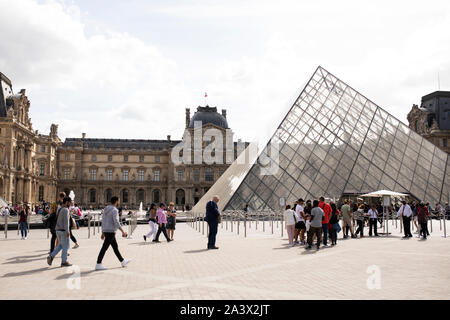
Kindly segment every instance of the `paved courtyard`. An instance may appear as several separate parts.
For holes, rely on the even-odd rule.
[[[276,226],[273,236],[269,224],[263,234],[261,221],[256,232],[254,223],[248,231],[247,238],[243,237],[242,224],[240,235],[236,235],[236,224],[233,233],[223,225],[219,230],[217,243],[219,250],[206,250],[206,236],[184,223],[178,223],[174,242],[155,244],[143,241],[142,235],[148,232],[148,225],[138,225],[132,240],[119,238],[119,245],[123,256],[133,260],[126,268],[122,268],[110,248],[102,262],[110,270],[102,271],[93,271],[101,242],[98,232],[95,237],[87,238],[87,227],[74,232],[80,243],[79,249],[71,249],[69,260],[76,268],[60,268],[60,255],[54,260],[52,268],[47,266],[46,260],[49,244],[46,230],[32,230],[28,240],[20,240],[15,231],[9,231],[6,241],[0,233],[0,295],[4,299],[246,299],[450,299],[450,238],[443,238],[438,221],[434,221],[432,236],[426,241],[420,241],[416,238],[402,241],[399,230],[390,225],[391,236],[386,237],[340,240],[342,233],[340,233],[337,247],[305,252],[303,247],[287,248],[286,232],[282,238]]]

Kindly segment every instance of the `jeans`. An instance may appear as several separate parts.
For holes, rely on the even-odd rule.
[[[410,224],[410,217],[403,216],[403,224],[405,237],[412,237],[411,229]]]
[[[364,220],[357,220],[358,227],[356,231],[356,234],[357,236],[359,232],[362,238],[363,235],[364,237]]]
[[[375,236],[378,236],[377,228],[377,224],[378,220],[375,218],[370,218],[369,221],[369,236],[372,236],[372,229],[373,227],[374,231]]]
[[[326,247],[327,244],[328,236],[328,225],[330,224],[326,223],[324,224],[322,224],[323,238],[323,243]]]
[[[98,256],[97,263],[100,265],[106,252],[110,245],[111,245],[113,249],[116,256],[119,260],[121,262],[124,260],[119,251],[117,242],[115,237],[115,233],[111,232],[105,232],[104,234],[105,238],[102,247]]]
[[[23,237],[27,237],[27,222],[19,222],[19,224],[22,238]]]
[[[57,238],[59,243],[57,247],[52,251],[51,256],[54,258],[62,249],[62,263],[66,263],[67,261],[67,256],[69,245],[69,237],[67,237],[67,232],[65,231],[56,231]]]
[[[208,221],[209,230],[208,239],[208,243],[207,247],[210,248],[216,247],[215,246],[216,238],[218,226],[218,222],[216,221],[211,221],[213,222]]]
[[[167,241],[169,242],[170,239],[167,233],[166,226],[166,224],[165,223],[161,223],[161,225],[158,229],[155,239],[155,241],[159,241],[159,237],[161,233],[162,231]]]

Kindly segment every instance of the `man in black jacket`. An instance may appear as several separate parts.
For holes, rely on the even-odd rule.
[[[205,221],[207,221],[209,227],[208,242],[207,248],[210,249],[219,249],[215,245],[220,213],[219,213],[217,204],[219,200],[219,196],[214,196],[211,201],[208,202],[206,206],[206,212]]]

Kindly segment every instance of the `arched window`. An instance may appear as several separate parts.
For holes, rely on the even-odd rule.
[[[111,189],[107,189],[105,193],[105,198],[107,203],[110,203],[111,201],[112,195],[112,191]]]
[[[124,189],[122,192],[122,202],[124,203],[128,203],[129,199],[129,193],[127,189]]]
[[[146,201],[145,200],[145,191],[142,189],[138,189],[137,192],[137,201],[138,203]]]
[[[89,199],[90,203],[95,203],[96,201],[96,191],[95,189],[91,189],[89,192]]]
[[[156,188],[153,192],[153,202],[155,203],[159,203],[160,201],[160,191],[157,189]]]
[[[176,205],[184,205],[185,203],[185,191],[182,189],[178,189],[176,192]]]

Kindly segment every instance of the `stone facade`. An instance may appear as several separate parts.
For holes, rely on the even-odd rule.
[[[438,91],[423,97],[422,100],[421,106],[415,105],[414,104],[407,116],[410,128],[444,151],[450,154],[450,92],[446,91]]]
[[[0,72],[1,91],[0,96],[0,196],[10,204],[23,203],[33,205],[45,199],[54,199],[57,191],[57,149],[61,142],[58,137],[57,132],[58,126],[52,123],[49,135],[44,135],[34,131],[28,114],[30,103],[23,88],[18,94],[13,94],[11,82]]]
[[[0,195],[10,204],[26,203],[33,206],[44,200],[48,202],[54,201],[58,192],[64,191],[68,194],[72,189],[75,194],[75,202],[82,206],[95,208],[104,206],[112,196],[116,195],[120,197],[122,205],[131,208],[137,208],[142,201],[144,208],[153,202],[173,202],[179,207],[192,207],[207,191],[227,168],[246,144],[233,142],[233,136],[226,119],[226,109],[220,115],[215,108],[199,107],[194,115],[190,118],[190,109],[186,109],[186,129],[182,140],[172,140],[170,136],[163,140],[103,139],[86,138],[85,132],[81,138],[68,138],[63,142],[58,138],[57,125],[52,125],[49,135],[43,135],[33,131],[28,114],[30,104],[23,89],[18,95],[13,94],[11,83],[2,73],[2,89],[0,113]],[[201,121],[200,131],[202,136],[212,130],[221,133],[224,138],[223,145],[224,160],[226,160],[226,147],[231,142],[231,156],[223,164],[192,163],[174,164],[171,156],[173,149],[183,141],[186,146],[194,144],[195,121]],[[202,142],[201,151],[206,149],[209,143]],[[230,140],[224,141],[227,134]],[[193,153],[194,148],[187,148]]]

